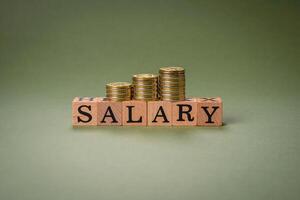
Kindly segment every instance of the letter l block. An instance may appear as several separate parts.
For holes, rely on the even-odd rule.
[[[147,102],[145,101],[133,100],[129,100],[131,101],[123,101],[122,104],[122,125],[127,126],[146,126],[147,124]]]

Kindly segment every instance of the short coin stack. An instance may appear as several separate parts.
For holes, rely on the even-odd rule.
[[[132,93],[132,87],[131,83],[125,82],[112,82],[114,83],[110,83],[106,84],[106,96],[108,100],[115,101],[124,101],[131,100]]]
[[[148,101],[151,100],[153,101],[158,100],[158,75],[150,74],[136,74],[138,75],[133,75],[132,79],[133,85],[133,99],[138,100],[144,100]]]
[[[184,68],[180,67],[164,67],[159,69],[159,94],[160,100],[173,101],[177,101],[184,100],[185,98],[185,72]]]

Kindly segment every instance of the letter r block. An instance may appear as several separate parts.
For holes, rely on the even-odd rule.
[[[172,124],[172,102],[168,101],[148,101],[148,126],[171,126]]]
[[[147,102],[145,101],[133,100],[129,100],[131,101],[123,101],[122,104],[122,125],[127,126],[146,126],[147,124]]]
[[[96,97],[75,97],[73,101],[72,102],[72,122],[73,126],[96,126],[97,124],[97,104],[100,98]]]
[[[175,126],[196,126],[197,124],[197,103],[196,101],[187,99],[188,100],[181,101],[177,101],[172,103],[172,125]]]
[[[122,102],[119,102],[111,101],[105,98],[104,98],[98,102],[98,125],[103,126],[118,126],[122,125]]]
[[[212,98],[195,98],[198,104],[198,120],[197,125],[200,126],[222,126],[223,121],[222,117],[223,113],[223,109],[222,100],[220,97],[214,97]]]

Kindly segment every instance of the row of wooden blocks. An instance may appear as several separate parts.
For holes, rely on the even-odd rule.
[[[72,103],[72,120],[73,126],[113,126],[111,125],[124,126],[222,126],[222,119],[223,111],[222,100],[220,97],[210,98],[189,98],[183,101],[177,101],[173,102],[169,101],[139,101],[135,100],[119,102],[106,100],[106,98],[96,97],[76,97]]]

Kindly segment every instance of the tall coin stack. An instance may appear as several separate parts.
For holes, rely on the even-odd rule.
[[[184,100],[185,98],[185,72],[184,68],[180,67],[164,67],[159,69],[159,96],[161,100],[171,101],[175,101]]]
[[[158,75],[150,74],[136,74],[138,75],[133,75],[132,79],[133,85],[133,99],[138,100],[147,100],[145,101],[154,100],[158,100]]]
[[[112,82],[114,83],[110,83],[106,84],[106,96],[108,100],[115,101],[124,101],[131,100],[132,94],[132,87],[131,83],[125,82]]]

